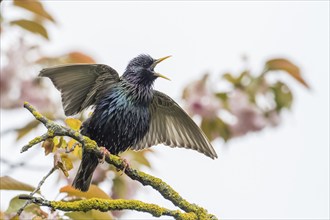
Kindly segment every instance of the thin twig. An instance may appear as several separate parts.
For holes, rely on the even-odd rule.
[[[65,147],[65,153],[70,153],[74,151],[75,147],[79,145],[79,142],[75,142],[70,149],[69,147],[68,149],[68,146]]]
[[[58,169],[57,166],[54,166],[42,179],[39,183],[37,187],[36,187],[34,191],[29,194],[30,197],[34,197],[32,196],[39,191],[40,191],[41,186],[42,186],[47,178],[57,169]],[[32,203],[32,200],[27,200],[23,206],[18,210],[16,215],[19,216],[20,216],[20,215],[26,207],[27,206]]]

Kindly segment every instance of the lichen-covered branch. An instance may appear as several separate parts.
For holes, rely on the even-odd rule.
[[[131,200],[119,199],[113,200],[96,198],[80,200],[72,201],[48,201],[38,197],[27,196],[23,195],[24,196],[20,196],[20,199],[27,199],[30,203],[34,203],[43,206],[47,206],[53,209],[65,211],[81,211],[85,212],[89,211],[93,209],[105,212],[107,211],[122,210],[131,210],[150,213],[151,215],[156,217],[165,216],[171,216],[176,219],[180,219],[193,220],[197,219],[197,215],[194,213],[184,213],[178,210],[170,210],[159,206],[155,204],[147,203],[142,202],[138,200]]]
[[[37,137],[33,139],[26,145],[22,147],[21,152],[22,153],[26,151],[30,148],[37,144],[42,142],[49,138],[55,137],[53,136],[55,135],[51,135],[47,133],[39,137]]]
[[[208,214],[207,210],[194,204],[190,203],[179,195],[173,188],[159,178],[152,176],[141,171],[136,170],[128,166],[124,160],[117,156],[111,154],[106,156],[105,161],[110,164],[121,170],[128,176],[132,179],[138,181],[142,184],[146,186],[150,186],[156,190],[166,199],[170,201],[175,205],[187,213],[193,213],[199,219],[216,219],[215,215]],[[36,110],[33,106],[26,102],[25,101],[24,107],[30,111],[37,120],[44,124],[47,129],[47,133],[30,141],[28,145],[24,146],[21,151],[22,152],[26,151],[34,145],[41,142],[47,138],[57,136],[68,136],[76,140],[82,144],[84,151],[93,151],[101,160],[104,156],[104,153],[100,150],[96,142],[87,137],[82,135],[78,132],[66,127],[59,125],[52,121],[46,118]],[[135,209],[133,210],[138,210],[138,205]],[[188,219],[192,219],[190,214]],[[92,207],[97,208],[96,205]],[[135,200],[128,200],[131,201],[137,201]],[[86,204],[81,202],[80,204]],[[60,202],[55,204],[61,204]],[[143,211],[142,209],[137,211]],[[134,205],[131,206],[133,209]],[[151,211],[149,213],[153,213]]]

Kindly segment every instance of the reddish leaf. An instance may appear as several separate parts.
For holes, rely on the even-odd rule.
[[[266,69],[269,70],[281,70],[286,72],[299,82],[302,84],[307,88],[309,88],[309,86],[306,81],[302,78],[299,67],[298,67],[290,61],[282,58],[277,58],[279,59],[273,59],[266,62]]]
[[[5,219],[5,213],[2,211],[0,211],[0,219]]]
[[[70,176],[69,175],[69,174],[64,165],[60,160],[59,162],[57,158],[55,163],[57,167],[61,170],[66,177]]]
[[[52,138],[50,138],[46,139],[42,144],[43,149],[44,147],[45,156],[49,155],[48,154],[53,152],[55,144],[54,143]]]
[[[35,61],[35,63],[42,64],[46,66],[50,66],[57,65],[65,63],[96,63],[94,59],[91,57],[83,53],[79,52],[71,52],[69,53],[54,57],[47,57],[49,56],[42,57]]]
[[[83,53],[79,52],[72,52],[67,55],[68,57],[68,62],[73,63],[95,63],[95,60],[91,57]]]

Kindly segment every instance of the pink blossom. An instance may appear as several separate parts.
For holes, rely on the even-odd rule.
[[[262,129],[267,125],[267,121],[265,117],[261,111],[253,104],[249,102],[248,97],[246,94],[239,90],[234,90],[229,100],[229,107],[232,114],[236,117],[236,122],[230,125],[230,129],[231,135],[235,137],[244,135],[251,131],[258,131]]]
[[[186,102],[186,108],[190,115],[199,115],[203,117],[211,118],[216,117],[221,106],[219,99],[215,96],[213,92],[207,84],[208,84],[207,80],[208,76],[206,74],[202,79],[197,81],[193,82],[185,88],[185,93],[184,98]]]

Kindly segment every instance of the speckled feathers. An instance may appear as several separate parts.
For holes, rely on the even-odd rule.
[[[40,72],[40,76],[49,77],[61,93],[64,110],[66,115],[75,114],[90,106],[95,106],[92,116],[83,123],[81,132],[97,142],[99,146],[105,147],[113,154],[117,154],[128,149],[139,150],[159,144],[164,144],[173,147],[182,147],[200,152],[211,158],[217,158],[216,153],[207,138],[201,130],[176,102],[166,95],[153,89],[153,83],[159,77],[169,79],[153,70],[157,64],[169,57],[154,59],[148,55],[140,55],[130,61],[123,75],[119,77],[118,73],[109,66],[101,64],[79,64],[54,67],[44,69]],[[96,156],[84,151],[81,164],[73,184],[74,187],[83,191],[87,191],[91,181],[91,177],[98,163]]]

